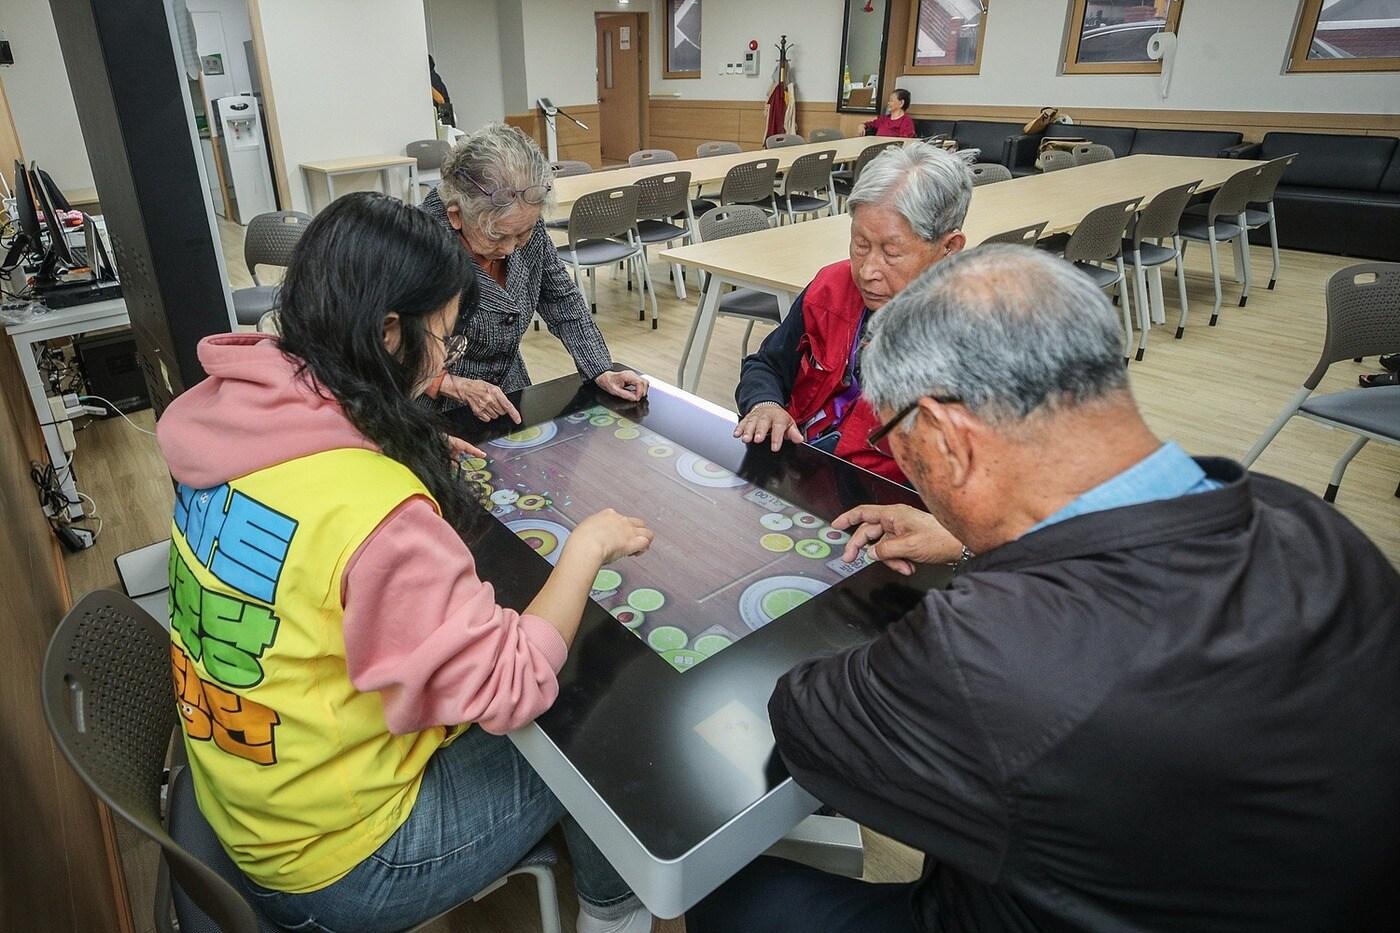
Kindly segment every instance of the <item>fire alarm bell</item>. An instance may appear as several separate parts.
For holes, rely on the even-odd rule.
[[[757,51],[759,45],[756,39],[751,39],[748,44],[749,51]]]

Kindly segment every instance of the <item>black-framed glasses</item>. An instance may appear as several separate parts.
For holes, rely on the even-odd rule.
[[[504,187],[489,190],[465,172],[461,175],[491,201],[492,205],[499,208],[509,207],[518,198],[528,205],[537,206],[543,204],[552,188],[550,184],[529,186],[519,189]]]
[[[467,338],[465,334],[458,333],[447,337],[443,337],[429,331],[444,347],[444,357],[442,363],[442,369],[447,370],[462,359],[467,349]]]
[[[953,396],[923,396],[900,409],[892,418],[871,432],[868,436],[867,440],[870,446],[876,447],[893,431],[895,427],[916,410],[921,400],[926,397],[945,405],[962,403],[963,399]]]

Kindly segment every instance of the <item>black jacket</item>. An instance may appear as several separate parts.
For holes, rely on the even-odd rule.
[[[1400,900],[1400,577],[1373,544],[1329,505],[1295,486],[1216,460],[1200,462],[1210,476],[1227,482],[1221,490],[1074,517],[975,558],[946,591],[937,592],[873,643],[796,668],[780,681],[769,708],[782,757],[799,783],[840,812],[925,852],[925,873],[914,895],[914,915],[926,930],[1360,930],[1389,928]]]

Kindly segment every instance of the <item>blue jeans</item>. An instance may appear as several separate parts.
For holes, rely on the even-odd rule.
[[[810,933],[919,933],[911,905],[915,883],[872,883],[831,874],[780,858],[764,856],[754,861],[685,914],[687,933]]]
[[[248,889],[263,913],[279,925],[292,930],[331,933],[381,932],[407,929],[461,904],[508,871],[561,819],[573,864],[576,890],[594,914],[604,918],[618,916],[635,906],[634,895],[508,739],[473,727],[431,757],[416,801],[408,819],[382,846],[341,879],[324,888],[300,895],[276,892],[248,882]]]

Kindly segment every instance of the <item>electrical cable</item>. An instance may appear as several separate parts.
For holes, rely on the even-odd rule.
[[[92,395],[79,395],[79,402],[90,399],[100,401],[107,405],[111,410],[115,412],[135,430],[150,436],[155,437],[155,432],[147,430],[139,426],[134,422],[112,402],[104,397]]]

